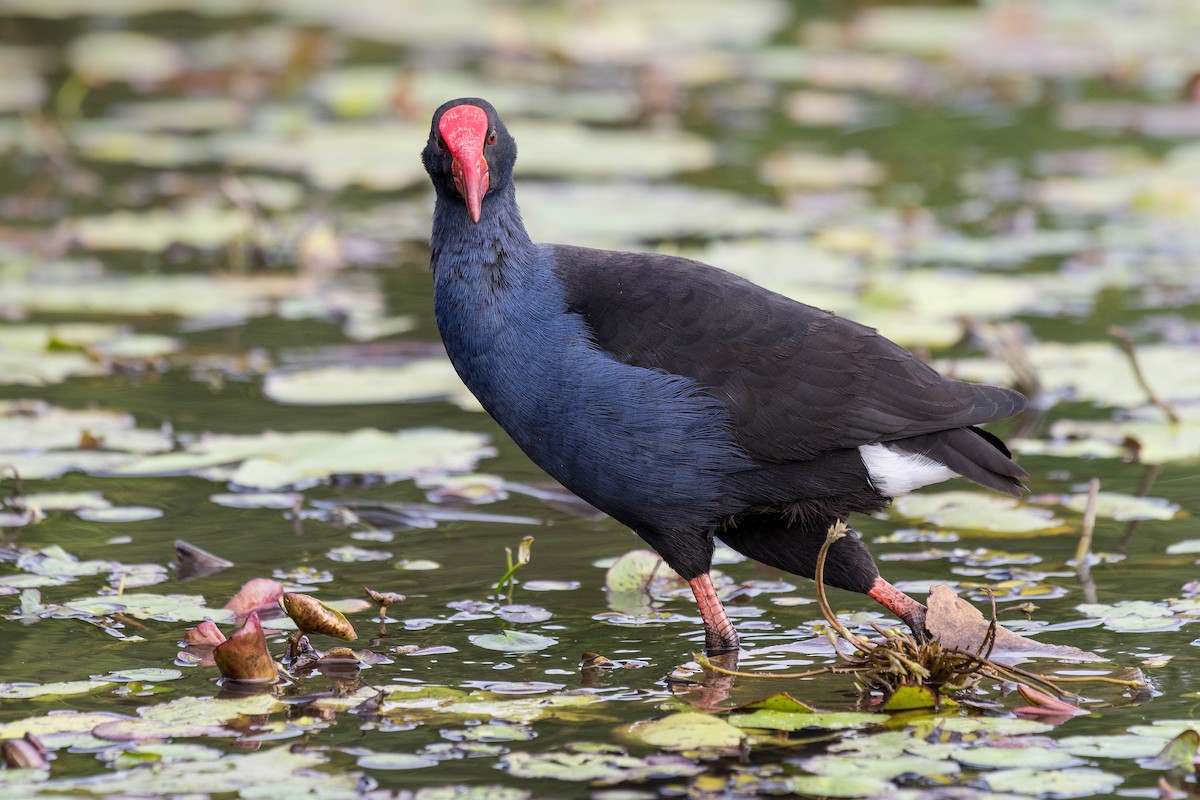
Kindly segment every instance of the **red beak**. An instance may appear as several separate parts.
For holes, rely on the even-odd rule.
[[[439,131],[452,157],[452,172],[455,188],[464,199],[472,222],[479,223],[482,211],[482,201],[489,188],[489,170],[483,151],[490,125],[485,111],[477,106],[461,105],[450,109],[443,114],[439,122]]]

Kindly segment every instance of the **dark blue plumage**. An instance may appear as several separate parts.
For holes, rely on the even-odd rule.
[[[714,534],[759,561],[812,578],[817,552],[832,521],[884,508],[892,493],[958,474],[1014,494],[1024,474],[998,440],[972,426],[1019,412],[1024,400],[1014,391],[948,380],[872,330],[785,298],[708,265],[658,255],[606,252],[531,242],[518,211],[512,176],[517,147],[493,108],[482,99],[468,98],[449,102],[436,111],[423,159],[437,193],[431,240],[437,322],[453,365],[480,402],[536,464],[585,500],[632,528],[693,586],[705,624],[707,646],[714,651],[736,648],[737,637],[708,580]],[[881,578],[861,541],[851,536],[835,544],[826,574],[828,584],[870,594],[923,634],[923,608]]]

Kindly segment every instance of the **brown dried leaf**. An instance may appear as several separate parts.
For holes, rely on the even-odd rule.
[[[278,604],[284,593],[283,586],[276,580],[264,578],[255,578],[245,583],[237,593],[225,604],[224,608],[233,611],[239,620],[247,618],[252,612],[261,612]]]
[[[246,682],[274,682],[278,676],[277,669],[268,649],[264,633],[257,614],[252,612],[243,627],[238,630],[226,641],[214,649],[213,654],[215,662],[223,677],[228,679]]]
[[[932,588],[928,601],[926,628],[944,647],[975,651],[979,649],[987,633],[990,623],[976,608],[961,598],[949,587],[940,585]],[[1042,657],[1075,661],[1104,661],[1101,656],[1074,647],[1049,644],[1031,640],[997,625],[995,643],[991,655],[993,659],[1002,662],[1012,662],[1034,657]]]
[[[187,630],[184,636],[184,643],[190,647],[216,647],[225,642],[226,638],[213,621],[206,620]]]
[[[357,640],[357,633],[345,616],[310,596],[293,593],[284,593],[279,603],[301,632],[328,635],[348,641]]]

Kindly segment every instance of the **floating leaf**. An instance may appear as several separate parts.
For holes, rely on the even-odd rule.
[[[306,486],[336,475],[378,475],[399,479],[432,473],[470,470],[478,460],[493,453],[482,434],[426,428],[390,433],[365,428],[345,434],[320,432],[280,433],[269,432],[258,436],[219,435],[196,441],[183,452],[154,456],[123,466],[117,473],[127,475],[148,475],[194,473],[202,475],[205,468],[238,463],[232,477],[232,483],[250,488],[271,489],[289,486]]]
[[[802,713],[767,710],[758,710],[747,714],[739,713],[729,714],[728,722],[740,728],[758,728],[787,731],[796,731],[813,728],[832,730],[838,730],[863,727],[886,722],[890,719],[888,715],[862,712],[818,712]]]
[[[1172,739],[1167,744],[1154,758],[1147,762],[1143,762],[1143,766],[1154,768],[1180,770],[1190,773],[1194,773],[1200,760],[1200,724],[1196,728],[1186,729]]]
[[[668,750],[687,750],[707,748],[736,748],[747,735],[741,729],[719,718],[697,713],[676,713],[660,719],[632,723],[621,730],[623,735],[640,743]]]
[[[505,652],[531,652],[543,650],[558,643],[557,639],[537,634],[510,630],[506,630],[498,634],[481,634],[469,636],[469,641],[477,646],[487,649]]]
[[[389,770],[405,770],[418,769],[436,766],[438,761],[413,754],[397,753],[370,753],[357,756],[356,762],[358,766],[370,769]]]
[[[1119,521],[1140,520],[1168,520],[1174,518],[1180,510],[1180,506],[1161,498],[1141,497],[1109,492],[1099,492],[1097,497],[1095,514],[1099,517],[1115,519]],[[1074,494],[1063,504],[1082,514],[1087,506],[1088,498],[1087,494]]]
[[[1086,758],[1113,758],[1126,759],[1149,758],[1158,754],[1163,748],[1163,741],[1159,738],[1127,734],[1075,736],[1058,739],[1057,746],[1059,751]]]
[[[1072,798],[1111,793],[1123,782],[1123,777],[1095,769],[1077,768],[1046,770],[1015,768],[985,774],[981,776],[983,782],[991,791],[1004,792],[1015,792],[1026,795],[1054,798]]]
[[[907,518],[923,520],[941,527],[1012,534],[1034,534],[1062,531],[1063,522],[1044,509],[1021,507],[1016,499],[981,492],[956,491],[952,492],[912,494],[897,498],[893,506],[895,512]]]
[[[123,507],[91,508],[80,509],[76,513],[83,520],[94,522],[134,522],[155,519],[162,517],[164,512],[160,509],[142,506],[127,506]]]
[[[430,357],[395,366],[351,365],[318,367],[299,371],[273,372],[265,378],[263,389],[265,395],[276,402],[300,405],[327,405],[370,404],[401,402],[426,402],[449,399],[466,409],[479,408],[448,359]]]
[[[955,760],[964,765],[975,768],[1010,768],[1018,765],[1022,768],[1032,770],[1055,770],[1078,766],[1083,762],[1074,755],[1063,750],[1038,746],[1016,747],[1005,747],[984,745],[957,750],[951,755]]]
[[[552,779],[568,781],[602,781],[609,783],[638,782],[657,779],[682,777],[698,774],[706,769],[691,759],[668,755],[653,755],[642,758],[631,757],[623,753],[555,752],[539,754],[523,752],[513,752],[500,757],[503,768],[514,777],[537,779]]]
[[[112,687],[114,682],[106,680],[81,680],[41,684],[33,683],[0,683],[0,698],[11,699],[26,699],[48,697],[55,698],[65,696],[85,694]]]
[[[810,797],[850,798],[861,797],[892,796],[896,789],[890,781],[868,776],[813,776],[794,776],[788,782],[789,792]]]
[[[896,687],[883,703],[882,710],[889,712],[906,711],[917,709],[937,709],[940,704],[940,698],[936,690],[929,686],[907,684]]]
[[[182,595],[164,595],[131,593],[127,594],[79,598],[63,603],[64,608],[89,614],[102,615],[122,614],[139,619],[152,619],[167,622],[199,622],[205,620],[220,622],[231,622],[235,619],[232,612],[222,609],[209,609],[204,606],[205,600],[202,596]]]
[[[739,710],[743,711],[766,710],[793,713],[810,713],[814,711],[812,707],[805,703],[796,699],[786,692],[781,692],[763,699],[755,701],[745,705]]]
[[[912,755],[882,756],[876,758],[825,755],[804,759],[799,763],[803,769],[814,774],[832,777],[846,777],[861,776],[889,780],[905,775],[928,777],[951,776],[961,772],[958,763]]]

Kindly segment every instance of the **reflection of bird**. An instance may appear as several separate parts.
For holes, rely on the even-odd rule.
[[[972,426],[1012,416],[1024,407],[1024,397],[1008,389],[951,381],[873,330],[776,294],[729,273],[683,258],[532,243],[517,208],[512,178],[517,146],[492,106],[481,99],[458,99],[438,108],[422,158],[437,193],[431,241],[436,317],[450,360],[486,409],[535,462],[576,494],[639,533],[692,587],[702,616],[710,653],[737,649],[738,638],[709,578],[714,536],[757,561],[810,578],[828,526],[852,512],[877,512],[895,495],[958,475],[1015,496],[1025,475],[998,439]],[[923,637],[925,608],[883,579],[859,537],[850,535],[831,547],[825,583],[872,596]]]

